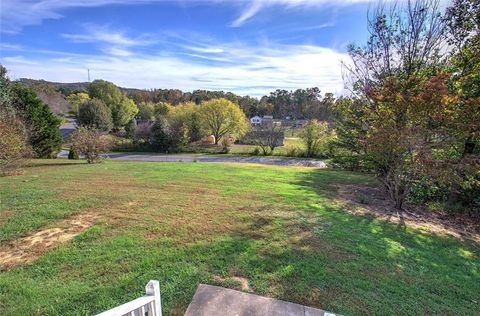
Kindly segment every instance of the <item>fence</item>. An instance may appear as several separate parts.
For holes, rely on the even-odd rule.
[[[159,282],[155,280],[150,280],[146,286],[146,295],[129,302],[106,311],[99,314],[96,316],[121,316],[125,315],[132,316],[162,316],[161,306],[160,289]]]

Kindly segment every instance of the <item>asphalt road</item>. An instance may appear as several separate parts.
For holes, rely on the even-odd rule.
[[[67,118],[67,122],[60,126],[60,132],[64,140],[65,139],[67,138],[75,131],[76,127],[76,119],[71,118]]]
[[[278,157],[261,157],[221,155],[202,155],[180,154],[171,154],[167,155],[163,154],[147,153],[110,153],[106,155],[109,159],[116,160],[142,161],[163,162],[221,162],[244,163],[262,164],[288,166],[306,166],[320,168],[326,168],[325,162],[320,160],[313,160],[296,158]],[[64,150],[59,153],[58,157],[64,158],[68,158],[68,151]]]

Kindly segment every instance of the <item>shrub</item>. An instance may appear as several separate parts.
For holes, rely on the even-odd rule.
[[[72,146],[69,151],[68,158],[68,159],[73,160],[78,160],[79,158],[78,150],[74,147]]]
[[[256,156],[260,155],[260,149],[259,147],[255,147],[252,152],[253,153],[251,154]]]
[[[433,178],[428,176],[424,175],[415,180],[410,183],[408,192],[407,197],[410,201],[417,203],[425,203],[434,200],[445,200],[446,193]]]
[[[222,147],[222,153],[227,154],[230,152],[231,146],[230,142],[228,137],[223,137],[221,141]]]
[[[78,116],[77,114],[78,124],[81,126],[92,128],[107,132],[111,131],[113,126],[111,112],[105,104],[101,100],[97,99],[91,99],[81,104],[78,110]]]
[[[5,174],[19,166],[23,157],[25,156],[27,147],[26,142],[26,134],[24,129],[22,123],[17,120],[13,121],[13,120],[8,121],[4,119],[0,119],[0,174]]]
[[[303,155],[302,151],[299,148],[295,147],[288,147],[286,151],[286,156],[291,157],[299,157]]]
[[[96,163],[101,161],[102,155],[110,150],[111,146],[111,140],[108,135],[101,131],[93,128],[80,127],[73,133],[72,138],[72,147],[76,148],[80,154],[83,154],[87,160],[88,163]]]

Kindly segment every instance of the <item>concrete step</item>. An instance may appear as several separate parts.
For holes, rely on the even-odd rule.
[[[186,311],[185,316],[274,316],[333,316],[335,315],[322,310],[301,305],[243,292],[204,284],[200,284],[197,289],[192,301]]]

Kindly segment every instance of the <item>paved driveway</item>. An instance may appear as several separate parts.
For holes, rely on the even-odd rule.
[[[150,153],[111,153],[106,155],[111,159],[116,160],[145,161],[162,162],[223,162],[246,163],[277,165],[288,166],[305,166],[321,168],[326,168],[325,162],[318,160],[313,160],[296,158],[276,157],[235,156],[225,155],[203,155],[181,154],[170,154],[170,155]],[[58,156],[64,158],[68,157],[68,151],[63,150]]]
[[[70,118],[68,118],[66,123],[62,124],[60,127],[60,132],[63,138],[66,139],[75,131],[76,127],[76,119]]]

